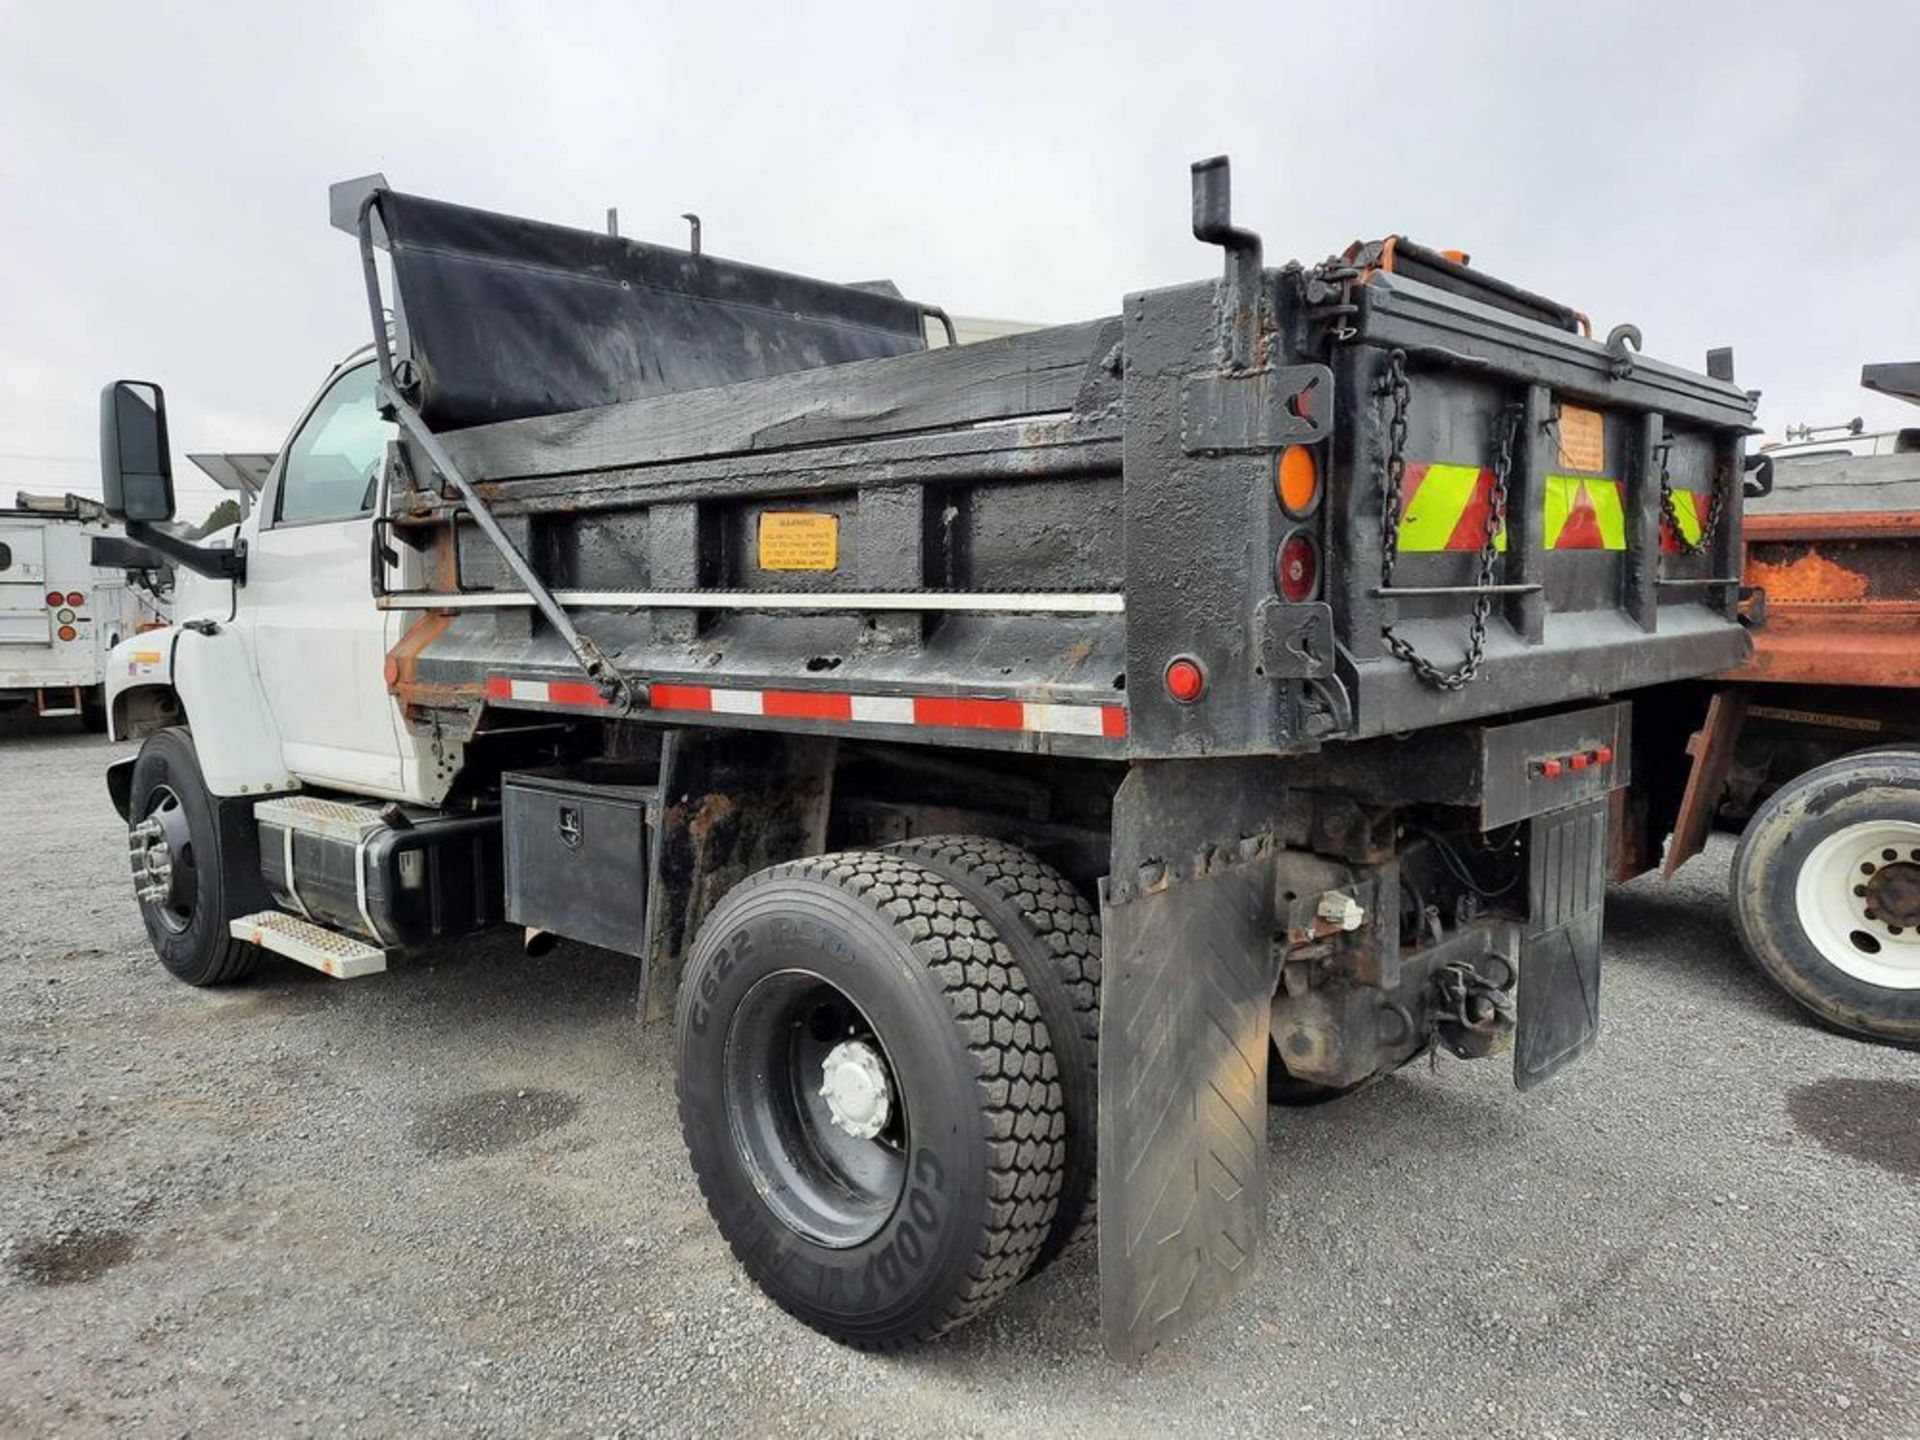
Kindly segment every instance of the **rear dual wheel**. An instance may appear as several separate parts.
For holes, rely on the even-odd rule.
[[[985,1309],[1029,1271],[1053,1232],[1065,1173],[1067,1114],[1052,1035],[1022,965],[981,908],[950,877],[902,853],[848,852],[778,866],[749,878],[728,894],[703,925],[683,977],[677,1017],[679,1113],[693,1168],[716,1224],[741,1262],[776,1304],[838,1341],[862,1348],[889,1349],[940,1334]]]
[[[1920,1044],[1920,752],[1889,750],[1860,753],[1815,768],[1778,790],[1747,824],[1735,856],[1732,887],[1737,930],[1752,960],[1790,997],[1829,1025],[1856,1034],[1907,1045]]]

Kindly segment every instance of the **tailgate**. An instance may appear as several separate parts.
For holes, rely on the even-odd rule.
[[[0,524],[0,644],[14,646],[27,644],[50,645],[52,633],[45,593],[44,526]]]
[[[1358,734],[1375,734],[1633,688],[1715,671],[1740,660],[1748,645],[1737,618],[1742,451],[1754,404],[1735,384],[1642,357],[1623,340],[1609,346],[1529,315],[1389,272],[1374,272],[1360,289],[1354,343],[1341,351],[1340,479],[1344,629]]]
[[[33,584],[0,583],[0,645],[50,645],[53,637],[52,614],[37,578]],[[6,543],[5,537],[0,535],[0,544]]]

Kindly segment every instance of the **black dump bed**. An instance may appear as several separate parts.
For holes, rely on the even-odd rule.
[[[1576,313],[1405,242],[1360,248],[1316,267],[1263,268],[1245,232],[1206,227],[1229,246],[1227,278],[1127,296],[1118,315],[957,348],[922,349],[922,309],[898,298],[382,192],[369,207],[392,244],[400,326],[396,379],[574,624],[629,677],[637,716],[1119,757],[1272,753],[1580,700],[1727,668],[1747,651],[1736,615],[1742,449],[1754,406],[1721,359],[1718,379],[1640,356],[1635,335],[1593,341]],[[406,555],[381,603],[431,614],[396,651],[395,689],[409,705],[470,728],[486,706],[569,710],[607,706],[419,446],[409,445],[383,502]]]

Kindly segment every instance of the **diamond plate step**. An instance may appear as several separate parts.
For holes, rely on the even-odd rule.
[[[387,952],[355,938],[280,911],[264,911],[230,921],[230,935],[315,968],[335,978],[348,979],[387,970]]]
[[[305,796],[287,796],[256,802],[253,812],[257,823],[305,834],[320,836],[357,844],[369,833],[382,827],[381,807],[369,806]]]

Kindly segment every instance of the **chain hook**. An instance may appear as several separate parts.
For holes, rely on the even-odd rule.
[[[1412,668],[1423,682],[1446,691],[1460,691],[1479,677],[1492,605],[1501,536],[1504,532],[1514,444],[1522,422],[1522,407],[1509,403],[1496,423],[1491,487],[1477,569],[1478,592],[1474,601],[1462,663],[1445,671],[1423,656],[1388,623],[1382,623],[1382,637],[1390,652]],[[1397,562],[1410,394],[1403,349],[1390,352],[1386,369],[1376,389],[1391,400],[1388,453],[1382,471],[1382,588],[1391,590]]]

